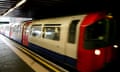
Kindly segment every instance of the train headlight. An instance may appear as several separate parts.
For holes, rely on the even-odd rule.
[[[102,52],[98,49],[97,49],[94,51],[95,55],[100,55],[101,53]]]
[[[118,48],[118,45],[113,45],[114,48]]]

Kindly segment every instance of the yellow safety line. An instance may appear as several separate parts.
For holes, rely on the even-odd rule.
[[[21,49],[26,53],[34,58],[38,61],[51,69],[56,72],[60,72],[60,71],[50,65],[43,61],[38,58],[25,50],[22,48],[18,48]]]

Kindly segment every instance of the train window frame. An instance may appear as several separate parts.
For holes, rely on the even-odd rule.
[[[31,26],[31,30],[30,35],[33,37],[41,37],[42,35],[42,24],[36,24],[38,25],[33,25]],[[40,28],[36,31],[35,32],[33,28],[37,29],[34,27]],[[39,34],[39,32],[40,32],[40,33]]]
[[[74,43],[72,44],[76,43],[76,35],[77,31],[76,33],[77,29],[77,25],[79,24],[80,20],[73,20],[71,21],[68,31],[69,29],[68,34],[68,43]]]
[[[60,38],[61,26],[60,28],[61,24],[44,24],[43,31],[42,39],[43,37],[43,39],[47,39],[57,41],[61,40],[60,39]],[[51,27],[51,31],[50,29]],[[48,28],[49,28],[49,29],[48,30]],[[47,33],[47,31],[48,31],[48,32]],[[48,35],[47,36],[47,34],[48,34]],[[51,34],[51,35],[50,36],[50,34]],[[49,36],[49,37],[48,38],[48,36]]]

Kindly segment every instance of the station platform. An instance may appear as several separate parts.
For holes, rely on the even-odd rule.
[[[49,69],[45,68],[44,66],[40,64],[35,60],[23,52],[16,48],[18,47],[23,49],[23,47],[18,44],[17,46],[17,43],[13,45],[11,44],[13,44],[12,41],[0,34],[0,72],[50,72]]]
[[[0,37],[0,72],[36,72],[31,68],[22,60],[8,47],[3,41],[3,39],[2,41]]]
[[[0,34],[0,72],[69,72],[63,68],[60,67],[53,63],[52,63],[49,61],[39,56],[33,52],[29,51],[28,49],[21,45],[9,39],[3,35]]]

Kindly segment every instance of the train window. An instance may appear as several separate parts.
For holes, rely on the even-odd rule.
[[[53,26],[48,25],[45,27],[44,27],[43,31],[44,29],[43,33],[44,31],[43,38],[53,40],[59,40],[60,38],[60,26],[59,28],[58,24],[54,24],[54,26],[52,25]]]
[[[40,37],[42,35],[41,26],[42,25],[35,25],[31,27],[32,31],[31,29],[31,36],[38,37]]]
[[[69,29],[68,38],[68,42],[71,43],[75,43],[76,37],[76,29],[77,25],[80,20],[73,20],[70,25]]]
[[[90,49],[103,47],[109,45],[111,42],[112,41],[111,36],[113,36],[113,35],[115,28],[114,30],[115,25],[114,27],[115,24],[113,20],[109,19],[104,19],[100,20],[91,25],[87,27],[86,26],[85,35],[85,41],[84,46],[86,49]]]
[[[0,22],[0,24],[9,24],[9,22]]]

